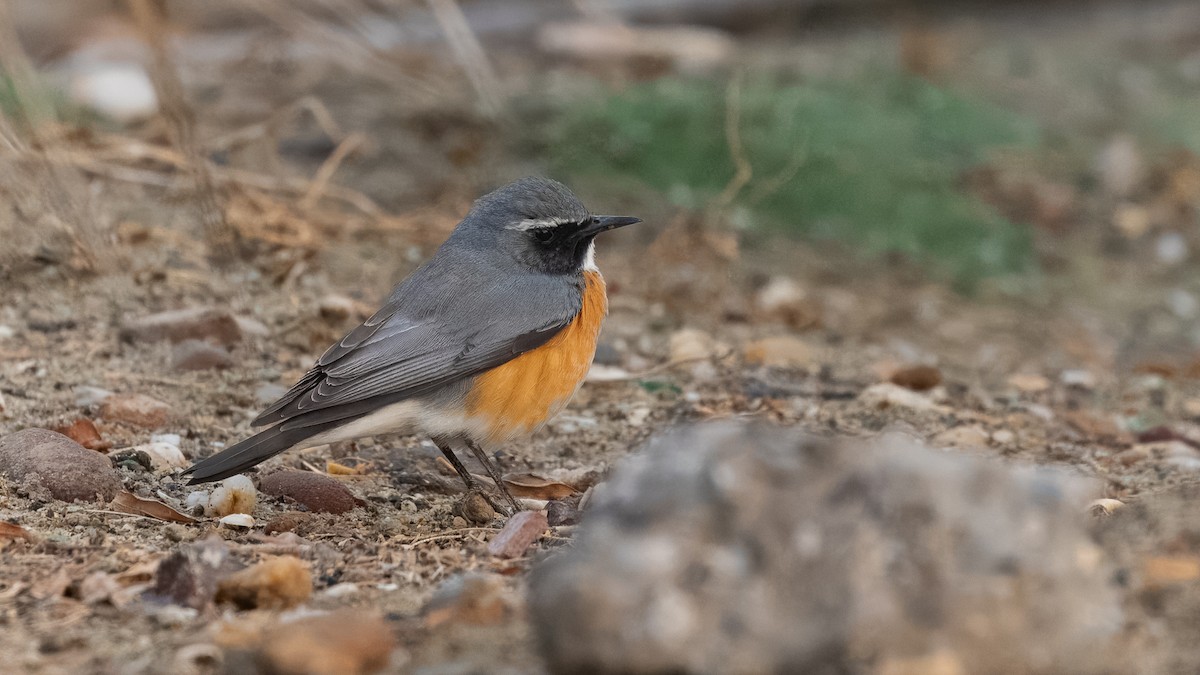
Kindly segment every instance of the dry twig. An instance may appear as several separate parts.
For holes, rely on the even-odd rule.
[[[226,151],[252,142],[265,136],[272,137],[277,136],[279,128],[295,117],[298,113],[307,111],[326,135],[335,142],[342,142],[344,133],[326,106],[314,96],[305,96],[274,112],[266,119],[218,136],[204,143],[209,152]]]
[[[484,110],[490,115],[496,115],[501,109],[502,98],[497,77],[481,45],[455,0],[428,0],[429,5],[452,51],[459,62],[476,93]]]
[[[729,206],[753,176],[752,167],[746,155],[740,132],[741,101],[740,100],[742,76],[740,72],[734,76],[727,90],[726,99],[726,109],[725,132],[730,151],[731,158],[735,165],[735,174],[714,201],[714,207],[719,210],[724,210]]]
[[[342,140],[318,170],[300,202],[300,208],[309,209],[316,205],[320,198],[328,189],[331,178],[346,157],[365,143],[367,137],[358,133],[354,133]]]
[[[350,26],[357,34],[349,34],[330,25],[325,21],[306,15],[304,11],[285,3],[274,0],[243,0],[241,6],[251,9],[297,36],[309,38],[314,44],[329,46],[326,54],[347,68],[359,73],[384,81],[390,85],[402,87],[406,94],[428,101],[436,100],[440,95],[438,88],[429,82],[403,73],[399,67],[373,47],[370,37],[356,26]]]
[[[238,236],[236,231],[226,219],[219,200],[210,168],[194,136],[195,121],[191,108],[187,103],[182,82],[170,59],[166,44],[167,24],[158,6],[151,0],[128,0],[131,11],[144,39],[149,46],[153,57],[149,73],[158,99],[161,113],[166,120],[175,146],[185,157],[187,170],[192,175],[197,193],[197,201],[208,245],[214,261],[220,264],[229,263],[237,252]]]

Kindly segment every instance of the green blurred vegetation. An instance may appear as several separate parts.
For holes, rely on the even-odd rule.
[[[0,70],[0,112],[15,124],[28,126],[31,122],[31,117],[52,119],[72,126],[85,127],[99,124],[103,121],[98,115],[84,107],[71,102],[64,92],[46,86],[40,82],[34,84],[34,91],[21,91],[12,77]]]
[[[579,179],[594,175],[633,177],[657,189],[681,206],[705,209],[727,187],[736,171],[725,126],[729,114],[736,106],[745,157],[754,173],[729,206],[738,225],[853,243],[871,254],[901,253],[967,289],[986,277],[1023,272],[1034,266],[1029,226],[1010,222],[963,190],[962,172],[987,160],[990,149],[1037,145],[1040,133],[1035,123],[988,103],[960,96],[916,78],[883,69],[850,81],[789,83],[765,78],[742,83],[734,106],[727,101],[728,84],[711,81],[670,79],[637,86],[598,102],[564,104],[549,127],[551,160],[556,171]]]

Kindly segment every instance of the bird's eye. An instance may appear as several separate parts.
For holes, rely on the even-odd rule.
[[[555,236],[555,230],[547,228],[545,229],[539,229],[534,231],[533,235],[537,241],[544,244],[552,241]]]

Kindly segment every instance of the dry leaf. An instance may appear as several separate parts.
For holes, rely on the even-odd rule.
[[[542,512],[526,511],[521,511],[511,517],[506,525],[491,541],[488,546],[489,552],[496,557],[505,558],[516,558],[522,556],[525,552],[542,534],[549,527],[546,515]]]
[[[72,423],[58,427],[54,430],[68,437],[85,448],[100,451],[106,451],[112,447],[112,442],[103,440],[96,426],[89,418],[78,418]]]
[[[141,498],[127,491],[123,491],[110,503],[110,508],[115,511],[149,517],[169,522],[184,523],[196,523],[195,519],[180,512],[160,501]]]
[[[128,585],[136,583],[148,582],[152,581],[157,570],[160,560],[156,559],[139,562],[133,565],[124,571],[115,575],[116,580],[124,585]]]
[[[502,479],[509,491],[516,497],[544,500],[562,499],[578,493],[577,489],[570,485],[531,473],[520,473],[518,474],[507,474]]]
[[[16,524],[4,521],[0,521],[0,540],[11,539],[24,539],[30,541],[34,540],[33,535],[22,527]]]
[[[330,460],[326,462],[326,473],[330,475],[344,475],[348,476],[355,475],[361,475],[363,472],[361,468],[353,467],[345,465]]]

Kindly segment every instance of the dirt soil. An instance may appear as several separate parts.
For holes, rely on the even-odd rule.
[[[1159,299],[1174,280],[1152,279],[1135,298],[1070,274],[1047,282],[1045,293],[1021,299],[991,295],[964,297],[897,262],[865,262],[842,249],[746,236],[740,243],[699,226],[699,217],[636,197],[623,204],[604,194],[583,195],[597,211],[631,211],[648,222],[601,242],[597,259],[609,282],[612,310],[603,331],[598,370],[565,412],[526,443],[497,449],[505,473],[533,473],[587,486],[656,432],[682,422],[720,418],[760,419],[826,434],[906,433],[956,451],[1073,467],[1107,486],[1094,497],[1132,502],[1197,480],[1200,457],[1200,381],[1185,375],[1198,367]],[[224,189],[225,215],[251,246],[246,258],[214,266],[191,198],[144,185],[93,179],[93,201],[107,230],[85,263],[59,238],[12,240],[27,255],[8,268],[0,301],[0,433],[93,419],[111,454],[148,442],[151,433],[178,433],[187,458],[201,458],[249,434],[249,419],[306,370],[326,346],[368,315],[393,284],[428,256],[484,186],[527,170],[495,137],[503,130],[472,115],[444,115],[457,101],[405,105],[343,75],[291,71],[267,54],[210,90],[220,73],[195,83],[204,134],[241,128],[302,93],[315,92],[345,129],[362,132],[370,143],[338,175],[338,182],[367,194],[394,216],[369,216],[345,205],[302,209],[294,198],[239,185]],[[182,612],[146,601],[89,596],[80,585],[93,572],[134,573],[128,584],[140,583],[162,558],[189,542],[215,534],[242,563],[291,552],[312,564],[312,611],[348,607],[381,613],[399,641],[393,672],[540,672],[542,668],[522,606],[524,575],[537,560],[570,543],[573,525],[555,526],[520,558],[498,559],[487,548],[504,521],[473,525],[455,512],[463,490],[425,439],[384,437],[290,453],[259,467],[326,471],[330,461],[359,471],[338,477],[364,504],[345,515],[305,514],[293,529],[300,539],[264,534],[263,524],[302,509],[288,499],[260,495],[251,530],[221,528],[213,517],[185,525],[120,513],[103,504],[65,504],[9,487],[0,491],[0,518],[32,532],[33,541],[0,539],[0,661],[15,672],[64,673],[210,672],[220,653],[194,645],[233,644],[278,613],[267,610]],[[175,371],[169,342],[122,341],[122,325],[161,310],[215,307],[263,325],[230,348],[233,365],[225,370]],[[501,574],[505,612],[477,620],[430,621],[420,612],[443,582],[470,570]],[[80,396],[79,386],[146,395],[170,405],[169,422],[154,430],[106,417]],[[1187,612],[1158,616],[1159,600],[1130,585],[1127,633],[1132,645],[1151,646],[1189,625]],[[124,462],[120,469],[125,490],[187,510],[184,479]],[[281,161],[288,172],[311,176],[331,147],[307,122],[286,133]],[[763,308],[765,290],[785,279],[794,285],[781,308]],[[1108,278],[1136,277],[1140,261],[1110,260]],[[1170,323],[1169,339],[1144,343],[1146,322]],[[351,299],[349,314],[320,310],[332,294]],[[1140,559],[1112,537],[1104,540],[1132,566]],[[1175,542],[1174,555],[1194,555],[1192,542]]]

